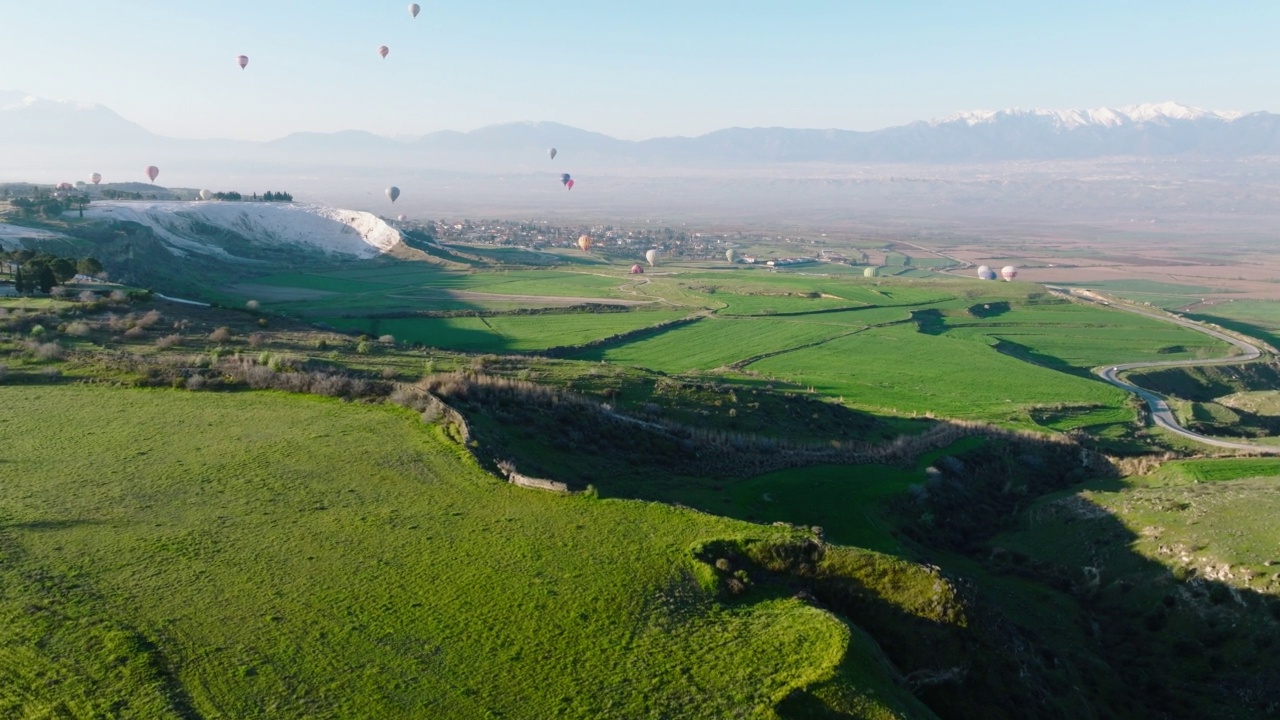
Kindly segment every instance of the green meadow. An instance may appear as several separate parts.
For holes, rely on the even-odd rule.
[[[828,712],[858,711],[860,717],[929,717],[929,713],[893,687],[890,672],[859,633],[821,609],[784,595],[761,594],[754,602],[723,604],[706,585],[691,549],[707,541],[789,533],[659,504],[554,495],[507,486],[482,471],[438,430],[403,410],[268,393],[219,394],[71,387],[6,387],[2,467],[21,468],[0,486],[0,712],[7,717],[387,717],[773,718],[778,704],[817,685],[840,706],[812,698]]]

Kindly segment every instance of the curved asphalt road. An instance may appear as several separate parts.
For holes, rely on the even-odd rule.
[[[1158,394],[1119,379],[1118,373],[1143,368],[1193,366],[1241,363],[1257,359],[1263,354],[1260,348],[1248,342],[1182,318],[1142,310],[1115,303],[1107,302],[1091,292],[1054,287],[1050,289],[1093,302],[1103,303],[1113,308],[1127,311],[1179,325],[1228,343],[1238,350],[1237,354],[1213,360],[1193,360],[1141,362],[1103,366],[1094,370],[1102,379],[1122,389],[1136,394],[1146,402],[1156,425],[1182,437],[1214,447],[1263,454],[1280,454],[1280,446],[1271,446],[1229,441],[1193,432],[1180,425],[1165,399]]]

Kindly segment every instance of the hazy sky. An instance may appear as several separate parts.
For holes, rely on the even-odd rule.
[[[472,128],[515,120],[552,120],[629,139],[675,134],[693,135],[732,125],[871,129],[973,109],[1094,107],[1171,100],[1214,109],[1280,109],[1275,71],[1280,65],[1280,3],[1155,0],[1032,2],[865,0],[427,0],[417,21],[398,0],[0,0],[0,89],[22,90],[45,97],[101,103],[163,135],[268,139],[301,130],[363,129],[389,135]],[[241,73],[232,58],[241,52],[251,57],[249,69]],[[385,62],[375,54],[380,43],[392,48]]]

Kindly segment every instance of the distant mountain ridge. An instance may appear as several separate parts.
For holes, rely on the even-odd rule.
[[[664,137],[632,142],[552,122],[524,122],[495,125],[468,132],[442,131],[415,137],[390,138],[359,130],[330,133],[299,132],[268,142],[175,139],[158,136],[104,107],[45,100],[24,93],[0,91],[0,147],[11,153],[36,146],[74,152],[81,158],[156,157],[156,163],[242,164],[255,167],[338,168],[345,167],[425,168],[487,173],[521,172],[547,169],[546,148],[555,146],[562,152],[556,168],[715,167],[793,163],[942,163],[1103,158],[1114,156],[1145,157],[1194,156],[1215,159],[1280,154],[1280,114],[1216,112],[1170,102],[1136,105],[1116,109],[967,111],[942,118],[872,131],[771,128],[729,128],[694,137]]]

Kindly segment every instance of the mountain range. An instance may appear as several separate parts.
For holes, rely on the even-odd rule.
[[[1280,154],[1280,114],[1213,112],[1171,102],[1089,110],[1016,110],[961,112],[949,117],[872,131],[771,128],[728,128],[696,137],[665,137],[633,142],[551,122],[526,122],[495,125],[468,132],[446,131],[395,139],[357,130],[329,133],[296,133],[273,141],[185,140],[158,136],[105,107],[46,100],[18,92],[0,92],[0,146],[12,155],[22,149],[44,148],[42,155],[104,156],[105,162],[120,154],[135,158],[146,152],[158,163],[221,162],[318,167],[407,167],[476,172],[517,172],[546,168],[546,148],[558,147],[562,157],[554,165],[579,168],[709,167],[795,163],[919,163],[932,164],[1123,157],[1187,157],[1218,159]]]

